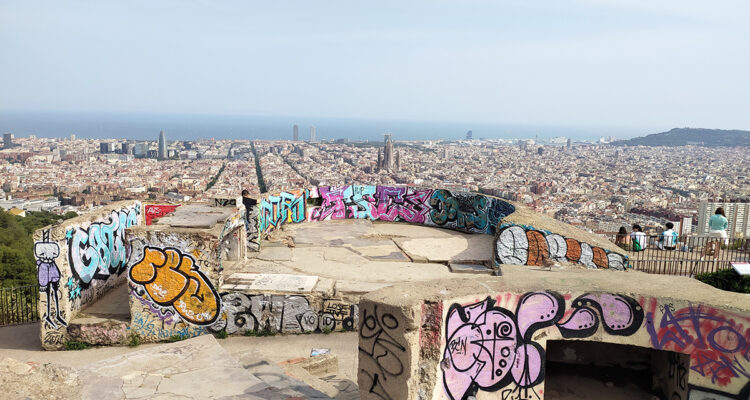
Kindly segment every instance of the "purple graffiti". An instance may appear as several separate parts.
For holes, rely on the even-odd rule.
[[[495,305],[495,301],[489,297],[480,302],[464,306],[453,304],[448,310],[446,322],[446,344],[441,365],[444,387],[449,398],[455,400],[475,396],[479,389],[486,391],[496,391],[515,382],[516,389],[509,389],[512,393],[517,389],[523,391],[523,399],[535,394],[533,387],[544,379],[544,368],[545,352],[541,345],[533,341],[533,334],[541,329],[555,325],[564,337],[586,337],[596,332],[601,317],[605,331],[613,335],[630,335],[639,328],[643,320],[643,311],[638,303],[628,296],[609,294],[586,294],[573,301],[574,310],[564,323],[558,323],[565,313],[565,300],[560,294],[550,291],[526,293],[519,299],[515,313]]]
[[[421,224],[425,222],[429,209],[427,203],[432,190],[414,190],[403,187],[391,187],[377,186],[375,196],[376,202],[372,214],[374,219],[389,221],[402,221]]]

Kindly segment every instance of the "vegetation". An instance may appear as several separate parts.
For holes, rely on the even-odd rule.
[[[184,339],[182,336],[178,335],[171,335],[166,341],[170,343],[180,341]]]
[[[216,175],[210,180],[205,189],[206,190],[207,190],[214,186],[223,172],[226,166],[226,164],[223,164]]]
[[[88,343],[83,342],[79,341],[68,341],[64,343],[64,346],[66,350],[82,350],[91,347]]]
[[[36,280],[36,264],[33,251],[33,234],[36,230],[59,221],[77,216],[76,212],[69,212],[62,216],[45,211],[37,212],[28,212],[26,217],[15,216],[0,210],[0,287],[11,287],[34,284]]]
[[[228,337],[228,335],[225,329],[222,329],[222,330],[216,333],[215,336],[220,339],[224,339]]]
[[[256,172],[258,183],[260,193],[266,193],[267,189],[263,177],[258,155],[253,142],[251,142],[251,149],[254,157]]]
[[[133,333],[130,336],[128,344],[129,347],[135,347],[139,346],[141,342],[140,337],[138,334]]]
[[[697,279],[718,289],[740,293],[750,293],[750,276],[740,276],[734,269],[730,268],[714,272],[695,275]]]

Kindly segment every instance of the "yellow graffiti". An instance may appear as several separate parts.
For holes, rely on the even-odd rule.
[[[200,271],[193,258],[189,255],[183,255],[179,250],[171,248],[162,249],[146,246],[141,260],[131,267],[129,274],[131,281],[144,287],[152,301],[162,306],[172,306],[179,315],[189,322],[198,325],[207,325],[213,323],[219,314],[220,306],[220,297],[206,276]]]

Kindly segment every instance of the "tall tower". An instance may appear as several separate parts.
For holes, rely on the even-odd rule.
[[[466,140],[472,140],[473,138],[473,134],[472,130],[470,130],[466,132]]]
[[[158,151],[157,158],[160,160],[165,160],[167,157],[167,145],[164,131],[162,130],[161,129],[158,141]]]
[[[5,133],[3,137],[3,148],[10,148],[14,146],[13,142],[14,136],[12,133]]]
[[[295,124],[293,127],[293,141],[299,141],[299,129],[298,125]]]
[[[316,130],[315,126],[311,126],[310,129],[310,143],[312,143],[316,141]]]
[[[393,170],[394,165],[393,143],[391,138],[393,134],[388,133],[384,134],[385,140],[383,154],[383,168],[389,170]]]

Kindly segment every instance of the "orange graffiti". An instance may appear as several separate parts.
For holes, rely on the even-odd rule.
[[[528,241],[528,258],[527,265],[534,266],[542,266],[544,258],[548,258],[549,250],[544,234],[538,231],[528,230],[526,234]]]
[[[608,268],[609,261],[608,260],[607,254],[604,249],[597,247],[592,247],[593,255],[593,261],[596,266],[600,268]]]
[[[578,262],[581,256],[581,248],[580,244],[577,240],[569,238],[565,239],[567,245],[567,249],[566,258],[573,262]]]
[[[129,275],[132,282],[142,285],[153,301],[162,306],[172,306],[177,313],[189,322],[198,325],[207,325],[212,323],[217,319],[220,309],[220,297],[207,277],[200,271],[193,258],[189,255],[183,255],[179,250],[172,248],[163,249],[146,246],[141,260],[130,268]]]

